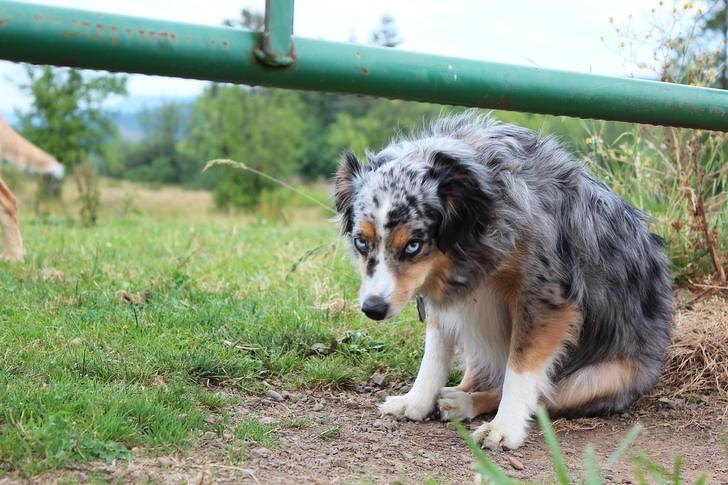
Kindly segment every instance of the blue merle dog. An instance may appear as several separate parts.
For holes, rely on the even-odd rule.
[[[540,401],[556,416],[587,416],[621,411],[654,386],[660,372],[663,355],[670,341],[672,298],[668,267],[661,239],[647,230],[644,216],[593,177],[552,138],[544,138],[531,131],[467,113],[438,120],[416,137],[396,140],[377,154],[367,154],[368,163],[363,164],[352,153],[346,153],[336,178],[335,200],[343,234],[349,239],[362,279],[359,295],[362,310],[370,319],[383,320],[399,314],[411,299],[418,298],[427,319],[424,355],[416,380],[408,394],[388,397],[379,407],[383,413],[419,421],[436,412],[443,419],[462,420],[497,411],[494,418],[474,431],[475,438],[489,448],[517,448],[525,442],[528,424]],[[456,349],[465,367],[462,383],[454,387],[445,387]]]

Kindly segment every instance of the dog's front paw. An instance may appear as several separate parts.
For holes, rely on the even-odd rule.
[[[408,419],[414,421],[422,421],[432,412],[433,404],[424,400],[416,398],[408,394],[403,395],[387,397],[384,402],[379,405],[379,409],[382,414],[388,414],[394,416],[399,419]]]
[[[525,425],[510,425],[506,423],[498,422],[495,418],[493,421],[484,423],[474,431],[473,437],[476,442],[481,443],[487,448],[495,450],[503,448],[512,449],[520,448],[525,441],[527,434],[527,430]]]
[[[472,397],[469,393],[451,388],[443,388],[440,394],[440,398],[437,403],[441,420],[446,421],[456,421],[469,420],[473,419],[476,415],[473,405]]]

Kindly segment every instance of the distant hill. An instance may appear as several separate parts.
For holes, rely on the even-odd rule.
[[[121,97],[109,104],[108,107],[111,110],[127,113],[137,113],[147,109],[153,109],[167,103],[174,103],[187,104],[191,103],[195,100],[196,96],[164,96],[142,95],[131,95],[129,96]]]
[[[177,103],[185,105],[191,105],[194,101],[196,96],[170,96],[166,97],[154,96],[126,96],[115,102],[107,108],[123,139],[130,141],[138,141],[145,135],[138,119],[139,114],[145,110],[152,110],[167,103]],[[12,126],[17,127],[17,118],[14,112],[0,111],[0,115]]]
[[[167,97],[151,96],[128,96],[123,98],[108,108],[114,122],[117,126],[122,139],[134,142],[138,141],[144,137],[144,132],[139,120],[139,115],[146,110],[152,110],[169,103],[176,103],[184,105],[191,105],[194,101],[196,96],[171,96]]]

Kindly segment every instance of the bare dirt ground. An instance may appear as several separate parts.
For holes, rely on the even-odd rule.
[[[446,483],[473,483],[473,458],[451,424],[434,421],[415,423],[380,417],[375,405],[392,389],[374,390],[370,388],[352,392],[312,392],[285,393],[282,402],[263,396],[249,397],[244,405],[230,409],[232,422],[254,416],[276,424],[280,441],[269,449],[251,445],[243,464],[230,462],[227,450],[232,438],[208,432],[193,450],[180,456],[151,457],[137,456],[131,463],[121,462],[115,464],[95,463],[35,477],[34,483],[56,482],[62,479],[82,482],[102,478],[115,482],[150,483],[356,483],[372,481],[379,483],[419,483],[431,477]],[[689,403],[652,397],[643,399],[624,414],[595,419],[560,420],[554,423],[569,469],[579,471],[584,448],[593,445],[602,463],[635,423],[644,429],[627,456],[643,453],[670,469],[675,454],[682,454],[685,483],[693,483],[703,471],[708,474],[708,483],[728,483],[728,459],[721,440],[728,425],[728,403],[708,398]],[[548,482],[551,476],[550,460],[539,432],[534,430],[523,448],[513,451],[488,452],[489,456],[513,477],[540,483]],[[624,458],[608,477],[608,483],[634,483],[630,462]],[[287,425],[297,419],[306,419],[311,424],[304,428]],[[11,476],[0,483],[22,481]],[[481,420],[471,423],[472,430]]]
[[[46,473],[29,480],[10,474],[0,484],[32,481],[37,483],[104,481],[142,483],[339,483],[417,483],[433,478],[445,483],[473,483],[473,459],[466,446],[450,424],[434,421],[421,423],[401,422],[379,415],[376,406],[387,394],[402,394],[410,385],[369,382],[349,391],[307,390],[246,397],[243,403],[227,409],[233,426],[251,416],[273,425],[280,440],[268,449],[251,442],[242,460],[231,456],[232,436],[206,432],[193,448],[174,456],[151,457],[138,450],[132,462],[82,464],[70,469]],[[724,442],[728,428],[728,401],[724,393],[676,392],[675,373],[664,378],[655,395],[643,398],[624,413],[610,417],[555,421],[554,426],[570,471],[579,472],[585,447],[592,445],[602,463],[635,424],[644,428],[635,443],[607,477],[608,483],[635,483],[630,457],[643,453],[670,470],[676,455],[682,455],[684,483],[692,483],[705,471],[709,483],[728,483],[728,443]],[[489,456],[513,477],[538,483],[550,482],[552,468],[540,432],[534,427],[526,444],[519,450],[488,452]],[[683,325],[724,325],[728,320],[728,302],[718,299],[710,299],[677,311],[675,322],[678,329]],[[686,374],[680,389],[707,389],[705,382],[712,382],[709,373],[697,371]],[[712,377],[720,390],[723,369]],[[715,362],[724,358],[714,353],[707,361]],[[482,422],[482,417],[469,425],[473,429]]]

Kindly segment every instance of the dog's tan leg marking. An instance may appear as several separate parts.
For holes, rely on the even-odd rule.
[[[491,422],[485,423],[474,432],[474,439],[492,449],[506,447],[511,449],[520,447],[526,439],[528,423],[537,406],[540,395],[549,390],[549,369],[566,343],[575,339],[582,322],[581,312],[575,303],[569,302],[557,307],[532,301],[533,296],[522,294],[521,277],[522,273],[521,262],[526,251],[525,243],[521,242],[493,275],[492,282],[494,290],[500,294],[507,305],[512,326],[508,362],[506,368],[501,400],[496,415]]]
[[[582,315],[577,305],[570,301],[557,309],[548,310],[536,317],[534,322],[515,321],[513,329],[509,359],[509,363],[517,373],[536,371],[545,365],[549,365],[566,343],[575,341],[582,323]]]
[[[21,260],[23,257],[24,249],[18,221],[17,204],[16,199],[3,180],[0,178],[0,228],[3,234],[4,248],[1,258],[11,261]]]
[[[452,365],[453,343],[450,336],[441,326],[438,316],[433,314],[427,324],[424,354],[417,377],[411,389],[407,394],[399,396],[390,396],[378,407],[383,414],[389,414],[399,418],[405,418],[417,421],[424,420],[434,409],[439,392],[447,380]]]
[[[498,407],[502,394],[498,391],[489,391],[467,392],[454,388],[444,388],[438,401],[438,406],[442,421],[453,420],[471,420],[479,415],[495,411]]]
[[[513,326],[509,358],[505,374],[502,398],[496,415],[492,421],[484,424],[474,432],[474,438],[489,448],[494,449],[505,447],[512,449],[520,447],[526,439],[528,423],[537,406],[540,395],[548,391],[549,383],[548,370],[567,341],[573,340],[582,322],[582,316],[576,304],[568,303],[559,308],[553,309],[540,309],[541,313],[529,321],[525,315],[518,314],[513,320]]]
[[[558,414],[569,413],[596,401],[616,395],[627,390],[632,384],[636,377],[636,365],[628,359],[615,359],[586,367],[578,371],[559,383],[556,387],[552,396],[545,402],[551,414]]]

